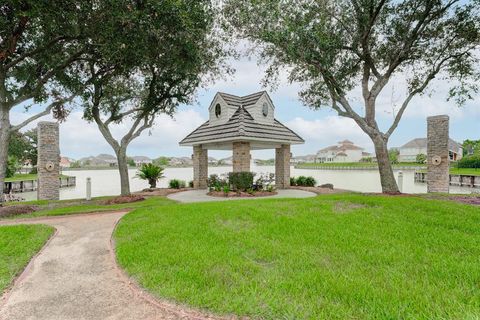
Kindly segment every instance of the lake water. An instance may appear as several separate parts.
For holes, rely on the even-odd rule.
[[[380,180],[378,170],[326,170],[304,169],[296,169],[292,166],[291,171],[291,176],[312,176],[316,179],[318,184],[332,183],[336,188],[362,192],[381,192]],[[67,175],[76,176],[76,187],[62,188],[59,195],[61,199],[67,199],[84,198],[86,194],[86,178],[91,176],[92,182],[92,197],[100,196],[117,195],[120,193],[120,180],[118,170],[70,170],[63,173]],[[186,168],[166,168],[164,172],[165,177],[158,182],[157,187],[167,187],[169,179],[181,179],[187,182],[193,179],[193,169],[190,167]],[[404,176],[403,181],[403,192],[408,193],[426,193],[426,183],[414,183],[414,170],[402,170]],[[130,178],[130,187],[132,192],[141,190],[148,187],[148,183],[135,177],[136,169],[129,170]],[[232,167],[224,166],[226,167],[209,167],[209,174],[223,174],[232,171]],[[252,171],[258,173],[270,173],[275,171],[274,166],[253,166]],[[475,189],[450,186],[451,193],[470,193]],[[28,192],[17,194],[27,200],[36,200],[36,192]],[[395,171],[395,176],[398,177],[398,171]]]

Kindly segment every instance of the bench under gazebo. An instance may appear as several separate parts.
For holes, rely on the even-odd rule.
[[[263,91],[241,97],[224,93],[217,93],[209,107],[209,120],[193,131],[180,142],[180,146],[193,146],[193,151],[194,189],[207,189],[208,167],[208,150],[233,150],[233,172],[239,172],[250,171],[251,156],[250,150],[275,149],[275,181],[276,187],[281,189],[290,187],[290,160],[291,156],[290,145],[295,144],[303,144],[305,140],[274,118],[275,107],[267,92]]]

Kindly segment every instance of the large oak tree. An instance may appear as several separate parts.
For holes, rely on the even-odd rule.
[[[378,162],[383,192],[399,192],[388,156],[387,142],[397,127],[406,109],[414,97],[422,94],[431,89],[434,79],[442,77],[450,86],[449,95],[461,103],[478,89],[479,27],[479,1],[441,0],[407,0],[403,1],[385,0],[286,0],[280,1],[226,0],[224,9],[227,20],[241,38],[248,39],[258,46],[263,58],[271,63],[266,77],[270,77],[283,68],[289,69],[290,80],[303,83],[305,89],[299,94],[305,103],[314,108],[331,107],[341,116],[351,118],[373,141]],[[377,102],[387,86],[396,77],[403,78],[407,93],[395,114],[392,123],[385,129],[377,124],[379,110]],[[361,88],[361,103],[356,102],[352,94],[355,88]]]
[[[117,50],[113,56],[109,51],[92,52],[91,56],[83,62],[78,63],[78,72],[84,76],[87,88],[81,96],[84,102],[86,119],[96,123],[101,133],[116,154],[121,181],[121,194],[127,196],[130,192],[127,159],[127,147],[132,141],[154,125],[158,114],[173,115],[179,105],[191,102],[198,86],[205,84],[223,72],[228,70],[223,63],[227,53],[215,26],[216,9],[210,1],[169,0],[165,1],[146,0],[125,7],[121,2],[113,6],[123,19],[105,17],[103,24],[112,31],[111,37],[116,39]],[[125,134],[119,138],[112,135],[112,127],[120,124],[127,127]]]
[[[44,116],[51,114],[62,121],[68,113],[68,104],[79,94],[83,92],[86,82],[74,68],[76,64],[91,56],[92,52],[100,52],[114,56],[117,49],[115,37],[110,37],[115,30],[101,23],[106,18],[124,19],[120,12],[115,11],[120,1],[126,7],[139,1],[121,1],[112,0],[90,1],[11,0],[0,2],[0,203],[2,199],[8,147],[11,134]],[[28,111],[29,117],[22,122],[12,123],[10,118],[13,109]]]

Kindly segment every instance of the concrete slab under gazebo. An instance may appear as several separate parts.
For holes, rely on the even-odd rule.
[[[180,142],[180,146],[193,146],[193,151],[194,189],[207,189],[208,167],[208,150],[232,150],[233,172],[239,172],[250,171],[251,155],[250,150],[275,149],[275,183],[277,188],[282,189],[290,187],[290,161],[291,155],[290,146],[294,144],[303,144],[305,140],[274,118],[275,106],[266,91],[263,91],[241,97],[224,93],[217,93],[209,107],[209,120],[196,129]]]

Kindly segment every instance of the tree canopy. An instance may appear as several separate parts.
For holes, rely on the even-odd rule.
[[[446,79],[450,87],[449,96],[461,104],[477,92],[480,75],[478,66],[480,31],[479,1],[441,0],[326,0],[316,1],[300,0],[280,1],[226,0],[224,10],[228,23],[241,38],[249,39],[257,46],[264,61],[268,62],[267,81],[272,81],[280,70],[287,70],[291,81],[299,82],[304,85],[300,95],[305,104],[313,108],[331,107],[341,116],[351,118],[373,141],[379,165],[383,190],[387,192],[398,192],[388,157],[387,141],[397,127],[407,107],[412,99],[432,88],[431,83],[436,78]],[[387,85],[395,76],[401,76],[407,92],[399,107],[395,112],[393,122],[384,131],[377,123],[377,99]],[[358,88],[362,95],[357,100],[353,93]]]

